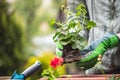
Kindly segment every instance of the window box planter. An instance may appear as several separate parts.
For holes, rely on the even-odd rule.
[[[65,75],[61,77],[56,79],[57,80],[109,80],[110,77],[115,76],[117,78],[120,77],[120,74],[104,74],[106,75],[102,74],[98,74],[100,75],[88,75],[90,76],[84,75],[69,75],[71,76]],[[39,78],[41,79],[37,79],[40,80],[48,80],[45,78]],[[117,80],[118,79],[116,79],[116,80]]]

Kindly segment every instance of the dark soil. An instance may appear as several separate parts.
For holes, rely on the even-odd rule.
[[[63,52],[63,56],[62,56],[64,59],[64,63],[69,63],[77,61],[81,59],[80,52],[80,50],[76,49],[71,49],[73,48],[69,45],[65,45],[67,46],[64,46]]]

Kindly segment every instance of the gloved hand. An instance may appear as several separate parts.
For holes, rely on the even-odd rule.
[[[84,50],[80,51],[79,52],[80,55],[77,57],[87,54],[88,52],[92,53],[90,55],[85,58],[84,57],[81,61],[80,59],[81,59],[80,57],[78,62],[77,60],[77,64],[79,67],[83,67],[88,68],[92,67],[96,64],[98,55],[100,54],[103,55],[105,51],[109,48],[111,48],[118,45],[119,43],[119,39],[117,35],[113,33],[109,33],[103,36],[103,37],[98,39],[94,41],[85,48]],[[57,48],[56,53],[59,57],[63,57],[63,53],[64,55],[63,50],[63,46],[59,43],[57,43]],[[74,62],[75,60],[71,61],[69,62]]]
[[[96,64],[98,56],[99,55],[101,54],[102,56],[106,50],[110,48],[114,47],[118,45],[120,40],[119,39],[117,35],[113,33],[109,33],[103,36],[103,37],[98,39],[94,41],[83,50],[81,51],[81,55],[85,55],[86,53],[90,52],[92,53],[88,56],[77,62],[77,65],[81,67],[85,67],[88,68],[92,67]]]

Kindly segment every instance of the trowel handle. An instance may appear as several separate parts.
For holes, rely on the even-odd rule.
[[[33,74],[37,71],[38,71],[39,67],[40,69],[41,63],[38,61],[36,61],[33,65],[27,68],[26,70],[21,73],[22,74],[26,77],[24,78],[26,78]]]

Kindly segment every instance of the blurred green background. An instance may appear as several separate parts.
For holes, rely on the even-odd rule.
[[[54,18],[57,21],[61,21],[59,22],[65,21],[65,15],[61,9],[61,5],[66,5],[66,0],[0,0],[0,76],[11,76],[14,71],[17,70],[18,73],[20,73],[28,67],[32,65],[36,60],[40,60],[40,61],[43,65],[41,69],[35,74],[29,78],[27,79],[33,80],[37,79],[41,77],[41,72],[49,66],[49,62],[55,55],[55,45],[52,39],[52,36],[56,30],[57,26],[52,27],[49,25],[49,21]],[[63,74],[66,74],[66,69],[64,65],[62,70]]]

